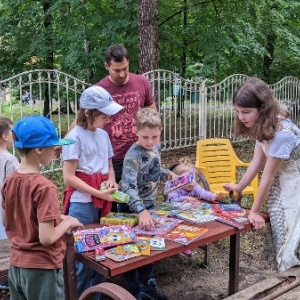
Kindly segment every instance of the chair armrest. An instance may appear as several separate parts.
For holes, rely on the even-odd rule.
[[[238,160],[235,166],[238,167],[247,167],[251,164],[249,162],[245,162]]]

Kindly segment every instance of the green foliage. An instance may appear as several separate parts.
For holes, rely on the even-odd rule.
[[[295,0],[230,1],[176,0],[159,0],[158,4],[159,16],[159,28],[160,68],[171,70],[188,77],[193,77],[190,66],[201,64],[201,72],[196,76],[218,81],[234,73],[255,74],[265,79],[271,84],[286,75],[298,76],[300,69],[299,62],[300,58],[299,49],[300,44],[299,21],[300,2]],[[138,59],[138,0],[52,0],[38,1],[16,0],[2,0],[0,6],[0,78],[5,78],[29,69],[46,68],[58,68],[74,76],[92,83],[97,81],[108,73],[103,67],[103,55],[108,46],[115,43],[124,44],[130,52],[130,67],[133,72],[139,72]]]

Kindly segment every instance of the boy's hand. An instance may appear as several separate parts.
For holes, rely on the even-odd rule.
[[[171,171],[168,176],[168,180],[173,180],[177,177],[179,176],[175,174],[175,173]]]
[[[62,220],[63,220],[68,223],[69,227],[68,231],[70,231],[70,229],[79,230],[79,229],[83,229],[83,224],[79,222],[77,218],[67,215],[61,215]]]
[[[218,201],[222,199],[224,195],[223,193],[218,193],[220,194],[216,194],[212,199],[212,201]]]
[[[139,227],[140,227],[145,230],[151,230],[151,228],[155,227],[156,222],[155,221],[149,212],[146,209],[139,213]]]

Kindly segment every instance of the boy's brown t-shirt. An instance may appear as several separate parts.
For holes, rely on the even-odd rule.
[[[5,180],[3,187],[3,199],[2,206],[5,211],[6,231],[8,238],[12,243],[10,255],[10,264],[17,267],[26,268],[51,269],[61,268],[63,265],[63,259],[65,254],[66,246],[64,236],[49,247],[44,247],[39,241],[39,222],[54,221],[54,226],[57,226],[61,221],[61,216],[58,205],[57,190],[54,184],[41,174],[31,173],[33,174],[20,174],[16,171]]]

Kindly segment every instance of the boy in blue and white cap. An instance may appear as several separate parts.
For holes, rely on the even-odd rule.
[[[3,199],[2,205],[3,209],[3,222],[8,238],[11,242],[9,278],[10,299],[34,299],[61,300],[65,299],[64,294],[63,263],[66,248],[64,234],[69,228],[82,228],[82,224],[75,218],[60,215],[58,204],[57,187],[40,173],[40,165],[48,165],[54,155],[54,146],[72,144],[71,140],[59,140],[54,123],[43,116],[29,116],[18,121],[12,129],[14,144],[21,156],[20,167],[5,180],[2,191]]]
[[[111,193],[118,188],[112,163],[113,151],[110,139],[106,131],[102,129],[110,120],[110,116],[116,114],[124,108],[115,102],[109,93],[101,87],[97,86],[93,86],[84,90],[80,98],[80,106],[75,127],[65,136],[75,141],[74,144],[68,147],[63,147],[62,153],[63,163],[63,171],[64,179],[67,185],[64,197],[64,212],[77,218],[82,224],[99,223],[101,216],[104,216],[110,212],[113,199]],[[78,261],[76,265],[77,287],[79,296],[89,287],[100,283],[104,279],[101,275],[86,267]],[[101,182],[105,182],[107,190],[100,190]]]

